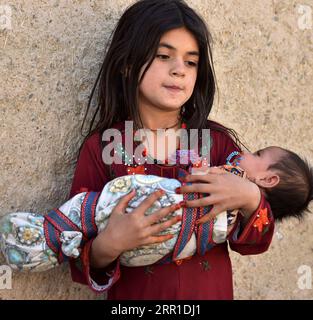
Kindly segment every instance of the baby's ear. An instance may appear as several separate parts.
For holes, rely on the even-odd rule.
[[[280,179],[279,175],[271,171],[267,171],[262,175],[258,176],[255,180],[256,184],[261,187],[266,188],[272,188],[278,185],[280,181]]]

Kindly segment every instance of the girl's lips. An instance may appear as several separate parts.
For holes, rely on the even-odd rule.
[[[177,93],[178,92],[182,91],[182,89],[178,87],[172,86],[164,86],[165,88],[171,92]]]

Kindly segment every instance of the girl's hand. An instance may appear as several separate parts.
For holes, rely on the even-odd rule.
[[[219,214],[227,210],[240,209],[244,216],[244,223],[248,220],[250,216],[257,208],[260,202],[261,194],[258,186],[247,179],[242,178],[218,168],[210,168],[208,173],[204,175],[189,175],[185,177],[184,182],[192,182],[193,184],[189,186],[182,186],[179,193],[185,193],[196,192],[205,194],[203,198],[195,200],[186,201],[186,207],[200,207],[213,205],[213,207],[209,213],[197,221],[198,224],[203,223],[215,218]]]
[[[181,207],[178,203],[161,209],[148,216],[145,216],[145,212],[150,208],[157,199],[164,195],[165,192],[161,190],[156,191],[150,195],[135,209],[130,213],[125,213],[128,203],[135,195],[134,189],[132,191],[120,199],[119,203],[117,204],[112,212],[106,227],[97,237],[94,241],[97,241],[105,251],[102,252],[108,256],[108,248],[110,248],[110,255],[113,257],[118,257],[122,252],[133,249],[139,246],[163,242],[172,238],[172,235],[166,235],[158,236],[159,233],[181,220],[181,216],[176,216],[164,222],[160,222],[158,221],[167,216]]]

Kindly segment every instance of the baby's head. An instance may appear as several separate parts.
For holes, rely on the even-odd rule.
[[[279,147],[272,146],[265,148],[254,153],[250,153],[246,152],[242,153],[239,165],[247,174],[247,177],[258,185],[264,193],[271,206],[275,220],[281,220],[287,217],[292,217],[302,218],[304,213],[308,210],[308,206],[313,197],[313,169],[308,163],[293,152]]]

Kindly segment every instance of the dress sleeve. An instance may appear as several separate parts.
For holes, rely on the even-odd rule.
[[[80,152],[77,163],[70,193],[70,197],[72,197],[79,192],[94,191],[98,192],[102,190],[105,184],[110,180],[108,170],[102,161],[100,133],[96,133],[86,140]],[[87,285],[94,291],[98,293],[101,293],[107,290],[118,280],[120,272],[119,267],[119,260],[117,260],[105,268],[101,269],[95,269],[90,267],[90,252],[93,239],[90,239],[83,247],[79,258],[70,260],[70,264],[72,281]]]
[[[81,284],[87,285],[93,291],[97,293],[102,293],[106,291],[111,288],[114,283],[120,278],[120,273],[119,258],[106,267],[101,269],[98,269],[90,267],[90,252],[93,240],[93,238],[86,243],[82,249],[80,257],[77,259],[72,259],[70,262],[72,280]]]
[[[242,227],[242,216],[238,219],[235,226],[231,232],[228,237],[229,244],[231,249],[243,255],[247,255],[258,254],[266,251],[269,247],[272,240],[274,229],[274,221],[270,206],[263,195],[262,196],[259,206],[255,212],[253,213],[244,227]]]
[[[262,253],[268,249],[272,240],[274,229],[274,221],[269,203],[262,195],[259,206],[256,210],[250,217],[247,223],[243,225],[242,217],[239,214],[236,224],[228,237],[229,244],[231,249],[243,255],[249,255]],[[227,157],[234,151],[240,151],[239,149],[233,141],[228,135],[218,132],[213,132],[212,136],[214,145],[215,147],[212,152],[212,165],[217,166],[225,164]]]
[[[69,197],[73,197],[75,194],[89,190],[90,191],[101,191],[103,187],[109,180],[109,173],[107,168],[104,164],[102,160],[101,149],[101,145],[100,134],[96,133],[86,140],[80,152],[77,162],[73,180],[71,189]]]

